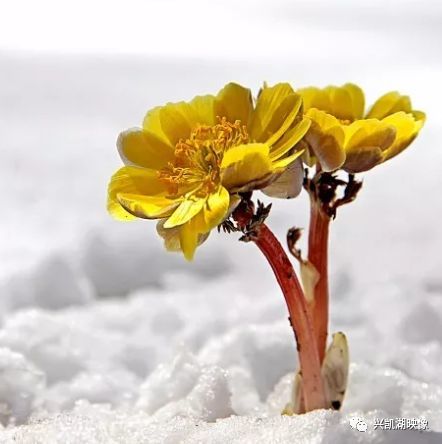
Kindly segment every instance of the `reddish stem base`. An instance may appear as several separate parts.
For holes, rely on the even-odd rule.
[[[321,365],[317,350],[317,345],[310,310],[293,267],[280,243],[265,223],[260,223],[247,238],[256,244],[268,261],[274,273],[282,291],[289,311],[289,319],[296,339],[303,384],[303,395],[306,411],[328,407],[321,375]],[[240,226],[245,227],[248,219],[245,215],[237,213],[233,215]]]
[[[322,363],[325,355],[327,342],[329,310],[328,265],[328,241],[330,217],[322,211],[318,203],[312,199],[311,204],[311,213],[308,242],[308,261],[315,267],[319,274],[319,278],[314,289],[314,298],[310,307],[314,323],[314,327],[320,361]]]

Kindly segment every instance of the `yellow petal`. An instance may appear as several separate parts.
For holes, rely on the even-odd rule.
[[[417,122],[418,121],[422,121],[422,126],[426,119],[426,115],[425,113],[421,111],[413,110],[411,113]]]
[[[269,137],[269,133],[265,132],[273,118],[274,114],[278,109],[286,97],[294,93],[293,88],[287,83],[280,83],[272,87],[264,86],[259,93],[255,109],[252,116],[250,127],[250,134],[253,141],[263,141]],[[281,120],[279,127],[281,126],[282,122]]]
[[[199,236],[197,231],[195,230],[190,222],[181,225],[179,233],[180,243],[180,247],[182,250],[185,257],[189,261],[193,259],[196,248],[198,244],[198,238]]]
[[[296,152],[295,152],[289,156],[283,158],[272,162],[273,171],[277,173],[281,173],[284,170],[291,164],[299,157],[303,154],[303,151],[298,151]]]
[[[162,237],[164,241],[164,245],[167,251],[177,252],[182,251],[181,248],[180,238],[179,235],[180,227],[176,227],[168,229],[165,229],[164,226],[166,219],[160,219],[157,223],[156,228],[158,234]]]
[[[331,129],[335,127],[340,127],[342,126],[340,122],[337,118],[330,114],[320,110],[314,108],[307,111],[306,115],[312,122],[312,126],[318,127],[321,131],[326,132]],[[343,141],[344,133],[342,133],[342,143]]]
[[[252,113],[253,107],[252,96],[250,90],[234,83],[229,83],[217,94],[215,108],[217,116],[226,118],[229,122],[233,123],[237,120],[241,121],[243,125],[248,125]]]
[[[209,195],[202,210],[194,217],[193,223],[196,230],[200,233],[204,233],[209,231],[216,227],[228,217],[230,208],[230,196],[228,191],[222,185],[214,192]]]
[[[396,130],[396,136],[394,141],[390,147],[384,152],[384,161],[389,159],[395,156],[408,147],[417,135],[424,124],[424,119],[420,120],[415,120],[415,117],[411,114],[407,114],[403,112],[399,112],[392,115],[388,116],[382,120],[385,124],[392,125]]]
[[[143,121],[143,125],[142,126],[145,131],[156,135],[158,138],[167,143],[169,143],[168,137],[167,137],[162,128],[160,120],[160,111],[162,107],[158,106],[148,111]]]
[[[313,151],[310,146],[307,142],[306,139],[304,139],[300,141],[298,145],[303,149],[302,161],[309,167],[311,168],[315,166],[317,162],[317,160],[315,156]]]
[[[154,134],[137,128],[133,128],[119,134],[117,145],[121,158],[126,165],[132,165],[156,169],[160,169],[173,159],[174,151],[171,145],[166,143]]]
[[[305,139],[311,148],[314,155],[320,164],[323,170],[327,172],[336,170],[345,162],[345,151],[343,146],[345,134],[341,124],[335,117],[322,111],[312,108],[305,114],[312,120],[312,124],[306,135]]]
[[[395,113],[401,111],[407,113],[411,113],[411,103],[409,97],[400,95],[400,92],[394,91],[385,94],[378,99],[367,114],[367,118],[373,118],[382,119],[387,116]]]
[[[323,110],[328,112],[339,119],[348,120],[353,120],[353,109],[352,98],[348,90],[343,87],[328,86],[324,90],[328,95],[330,99],[331,107],[329,110]]]
[[[133,215],[126,211],[121,205],[116,198],[117,197],[113,198],[108,197],[107,204],[107,209],[108,211],[114,219],[121,221],[130,221],[136,219],[136,216]]]
[[[206,125],[211,126],[216,124],[216,116],[225,117],[232,123],[239,119],[247,126],[252,107],[251,94],[249,90],[233,83],[227,85],[220,92],[216,98],[212,95],[198,96],[188,103],[184,102],[172,103],[167,104],[149,111],[143,123],[143,130],[151,132],[166,141],[173,146],[181,139],[185,139],[189,137],[191,131],[199,125]]]
[[[183,252],[187,260],[192,260],[196,247],[206,239],[209,232],[223,221],[229,215],[229,206],[230,200],[229,193],[224,187],[220,186],[216,192],[210,194],[207,198],[202,209],[185,223],[178,226],[172,227],[172,229],[179,229],[179,234],[180,248]],[[163,231],[168,228],[169,219],[162,226]]]
[[[356,147],[347,153],[347,157],[342,169],[350,173],[358,173],[370,170],[372,168],[382,162],[383,159],[382,150],[375,146],[362,146],[360,147]]]
[[[216,124],[215,96],[211,95],[206,95],[204,96],[196,96],[189,104],[192,109],[194,113],[193,118],[195,122],[201,125],[207,125],[211,126]]]
[[[229,190],[229,192],[234,192],[238,189],[240,189],[249,183],[265,177],[272,173],[272,166],[269,154],[269,147],[265,144],[252,144],[240,145],[232,148],[225,153],[221,163],[221,176],[223,186]]]
[[[162,107],[159,112],[161,127],[168,140],[172,146],[175,146],[180,139],[187,139],[197,123],[197,119],[196,114],[192,107],[187,102],[180,102],[178,103],[170,103]]]
[[[180,200],[174,200],[161,196],[148,196],[136,194],[122,193],[117,193],[117,200],[126,211],[139,218],[150,219],[164,218],[170,216],[180,203]]]
[[[158,138],[174,147],[179,140],[188,138],[192,129],[194,129],[198,124],[205,125],[213,125],[216,123],[215,118],[215,111],[214,107],[215,99],[214,95],[208,95],[204,96],[196,96],[193,100],[188,103],[185,102],[171,103],[154,108],[147,113],[143,123],[143,130],[154,135]]]
[[[296,94],[293,94],[286,97],[281,104],[275,111],[269,124],[261,136],[266,139],[262,141],[271,146],[277,142],[293,124],[301,109],[302,105],[302,99],[300,95]]]
[[[304,136],[307,132],[310,127],[311,120],[306,117],[304,117],[301,122],[300,122],[287,131],[284,135],[275,145],[271,147],[270,152],[271,159],[274,160],[280,158],[289,152]]]
[[[352,120],[360,119],[364,116],[365,102],[364,93],[360,87],[356,85],[351,83],[347,83],[341,87],[346,90],[349,94],[351,98],[352,108]]]
[[[303,97],[303,102],[304,110],[307,111],[311,108],[315,108],[320,110],[329,111],[331,110],[331,105],[329,96],[322,89],[315,87],[309,87],[305,88],[302,88],[296,91]]]
[[[265,194],[271,197],[284,198],[284,199],[293,198],[301,193],[304,176],[303,163],[299,160],[294,162],[289,166],[269,185],[261,190]]]
[[[165,248],[169,251],[176,252],[182,251],[180,237],[180,233],[182,226],[167,229],[163,227],[166,219],[160,219],[157,224],[157,231],[160,236],[164,239],[164,244]],[[202,234],[198,234],[198,238],[197,245],[201,245],[209,236],[210,232]]]
[[[363,119],[355,122],[350,125],[344,127],[345,133],[345,140],[344,144],[347,151],[348,151],[355,147],[362,146],[377,146],[383,151],[389,147],[395,138],[396,132],[394,126],[384,121],[380,121],[376,119]]]
[[[376,119],[367,119],[365,120],[359,120],[345,127],[346,135],[345,147],[346,151],[346,160],[343,169],[351,173],[356,173],[368,170],[381,162],[383,157],[383,151],[390,147],[395,139],[396,131],[394,127]]]
[[[297,91],[302,95],[304,102],[304,109],[316,108],[332,115],[339,119],[352,121],[362,117],[364,110],[364,95],[362,90],[356,85],[348,83],[339,87],[335,86],[331,86],[321,89],[314,87],[303,88]]]
[[[182,201],[178,207],[164,224],[164,228],[171,228],[177,226],[182,225],[187,222],[194,217],[197,213],[201,211],[206,201],[207,197],[201,197],[201,198],[190,195]]]
[[[112,177],[108,187],[108,200],[107,207],[112,216],[119,220],[130,220],[136,218],[132,214],[128,213],[121,205],[117,198],[117,193],[122,193],[148,195],[154,196],[159,195],[165,196],[166,190],[165,186],[158,178],[158,173],[154,170],[130,166],[126,166],[118,170]]]

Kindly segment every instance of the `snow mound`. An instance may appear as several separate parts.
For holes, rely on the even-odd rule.
[[[2,296],[0,302],[3,313],[21,308],[36,306],[49,309],[58,309],[73,305],[86,304],[94,298],[94,289],[90,281],[78,266],[69,258],[69,254],[58,253],[47,257],[34,268],[24,273],[16,274],[7,279],[0,289]]]
[[[20,353],[14,352],[7,348],[0,348],[0,421],[3,423],[21,423],[29,417],[32,411],[38,407],[39,402],[41,402],[41,394],[45,386],[45,374],[39,370]]]
[[[384,415],[382,411],[374,411],[365,417],[367,428],[367,432],[361,432],[349,426],[354,416],[340,414],[336,412],[320,410],[296,417],[271,417],[265,418],[232,416],[212,422],[206,422],[187,416],[177,416],[160,420],[141,412],[134,412],[122,410],[115,411],[104,405],[92,405],[87,402],[78,402],[72,412],[59,414],[47,419],[35,420],[29,425],[4,432],[1,438],[1,443],[40,444],[56,444],[60,443],[79,444],[85,443],[92,444],[110,443],[121,444],[127,443],[136,444],[140,443],[159,444],[207,443],[216,444],[248,444],[291,443],[307,444],[322,443],[363,444],[367,443],[386,444],[433,444],[440,443],[441,435],[430,431],[389,431],[373,428],[375,419]]]

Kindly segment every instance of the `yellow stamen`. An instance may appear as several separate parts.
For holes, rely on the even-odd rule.
[[[240,119],[231,124],[225,117],[217,117],[218,123],[212,126],[200,125],[193,130],[187,139],[182,139],[175,145],[174,161],[168,164],[168,166],[159,171],[159,176],[168,186],[168,190],[171,195],[178,195],[180,190],[193,193],[197,195],[205,195],[216,190],[220,182],[220,166],[224,153],[232,147],[247,143],[249,139],[246,126],[242,125]]]

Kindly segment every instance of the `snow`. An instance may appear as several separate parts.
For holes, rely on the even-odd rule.
[[[442,399],[441,360],[439,331],[409,340],[403,328],[392,328],[388,322],[388,311],[393,310],[404,291],[393,292],[387,287],[372,292],[370,301],[360,305],[360,317],[343,316],[338,324],[349,336],[352,355],[349,386],[342,413],[315,412],[308,415],[309,419],[280,417],[280,411],[289,398],[296,359],[295,349],[277,292],[247,293],[236,283],[225,283],[225,277],[212,278],[202,286],[200,278],[183,273],[172,272],[158,287],[136,290],[125,298],[101,298],[87,304],[68,305],[62,309],[22,308],[9,314],[0,333],[0,370],[4,376],[0,394],[5,404],[2,422],[28,425],[14,428],[10,425],[0,442],[60,442],[61,436],[71,435],[72,442],[142,442],[148,435],[155,442],[289,442],[295,433],[300,442],[333,442],[333,436],[353,442],[438,442],[436,432],[442,433]],[[431,433],[397,432],[372,430],[374,418],[425,417],[429,422]],[[349,425],[349,418],[356,414],[367,421],[370,432],[361,437]],[[418,300],[437,301],[441,296],[422,291],[411,296],[408,304],[412,307]],[[415,330],[422,321],[420,316],[409,317],[410,308],[399,323]],[[383,303],[386,313],[382,321],[375,322],[368,308]],[[346,298],[337,299],[334,312],[347,305]],[[334,319],[332,331],[337,327]]]
[[[81,443],[85,442],[93,444],[104,443],[121,443],[126,442],[135,443],[208,443],[220,444],[229,443],[281,443],[294,442],[302,444],[319,443],[378,443],[382,442],[395,443],[431,444],[440,442],[440,436],[433,432],[409,431],[411,432],[373,430],[374,418],[383,412],[375,411],[366,416],[368,431],[363,434],[351,428],[348,424],[353,417],[335,412],[320,410],[302,416],[292,417],[273,417],[267,418],[232,416],[213,423],[204,422],[193,418],[177,416],[169,420],[160,421],[144,413],[129,413],[123,410],[117,412],[105,406],[92,405],[82,400],[69,415],[62,413],[53,417],[50,422],[46,420],[36,420],[26,428],[17,429],[13,436],[9,431],[5,436],[4,443],[17,442],[25,444],[41,444],[50,442]]]
[[[151,56],[162,51],[148,46],[144,56],[74,55],[0,52],[0,183],[3,207],[0,229],[0,443],[168,443],[440,443],[442,439],[442,233],[438,224],[442,214],[440,160],[442,90],[438,86],[442,68],[432,49],[440,37],[438,4],[405,2],[396,21],[395,2],[359,9],[346,0],[335,10],[318,1],[321,10],[301,1],[298,12],[281,0],[268,12],[263,1],[251,17],[251,26],[229,16],[239,26],[226,43],[264,27],[274,30],[260,57],[256,41],[250,56],[239,47],[222,49],[220,61],[210,44],[189,46],[186,35],[177,47],[166,41],[168,58]],[[190,265],[182,257],[164,251],[153,224],[145,220],[126,224],[111,220],[105,210],[106,185],[111,173],[121,165],[114,144],[119,130],[136,125],[150,106],[216,90],[232,79],[257,89],[264,79],[271,83],[287,79],[298,85],[357,82],[366,88],[368,102],[391,88],[410,94],[417,108],[428,112],[428,122],[412,148],[398,158],[364,175],[364,186],[356,202],[340,211],[331,231],[331,332],[344,331],[349,339],[351,363],[349,385],[341,412],[317,411],[291,418],[279,415],[290,396],[293,373],[297,368],[296,350],[285,307],[274,277],[254,245],[237,242],[237,236],[213,233]],[[305,195],[295,201],[275,201],[268,223],[282,239],[291,226],[307,226],[307,200]],[[384,431],[374,427],[376,418],[426,418],[429,431]],[[296,37],[294,23],[303,26],[306,45]],[[360,419],[368,425],[365,433],[350,427]],[[281,39],[285,42],[272,53],[269,48]],[[193,51],[194,58],[181,57]]]
[[[1,401],[0,406],[0,417],[1,421],[7,423],[11,419],[20,423],[27,419],[32,411],[38,404],[38,396],[45,386],[45,374],[30,362],[20,353],[14,352],[7,348],[0,348],[0,397]]]

